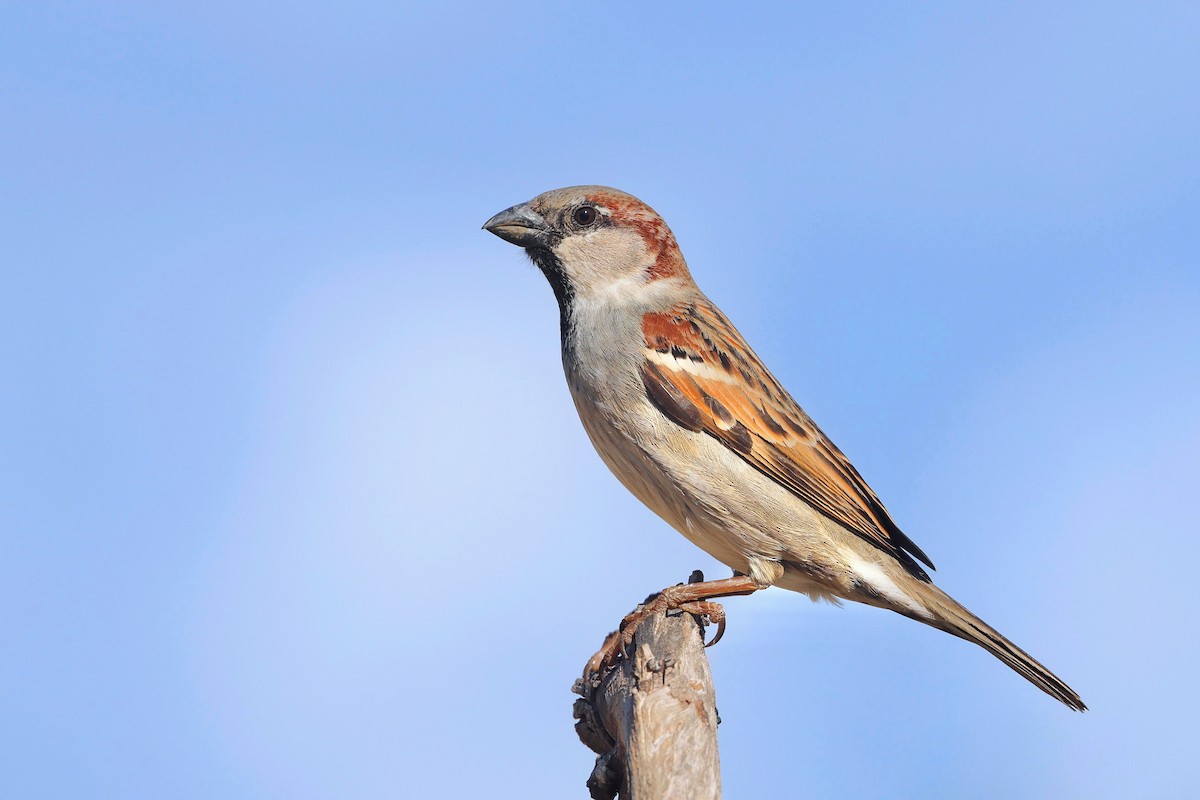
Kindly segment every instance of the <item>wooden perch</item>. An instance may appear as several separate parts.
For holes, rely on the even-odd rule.
[[[611,800],[619,794],[622,800],[715,799],[721,796],[717,735],[718,720],[711,674],[703,643],[703,620],[690,614],[674,611],[650,617],[637,628],[625,657],[598,679],[577,681],[575,691],[583,697],[575,702],[576,730],[582,742],[599,755],[587,786],[595,800]]]

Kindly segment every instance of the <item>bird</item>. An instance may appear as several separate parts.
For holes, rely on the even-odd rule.
[[[562,362],[569,390],[584,428],[600,458],[629,492],[688,540],[733,570],[733,577],[668,587],[627,617],[588,665],[592,671],[615,662],[645,616],[673,608],[708,614],[723,627],[724,617],[714,598],[750,594],[773,585],[837,604],[843,599],[887,609],[979,645],[1036,686],[1076,711],[1087,710],[1079,695],[1061,679],[935,585],[929,576],[934,563],[901,529],[855,467],[774,377],[725,315],[698,287],[670,228],[659,214],[636,197],[611,187],[592,185],[553,189],[493,215],[482,228],[523,250],[548,281],[558,304]]]

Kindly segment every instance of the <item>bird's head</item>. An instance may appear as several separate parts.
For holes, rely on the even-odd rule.
[[[690,279],[687,267],[669,227],[653,209],[628,193],[602,186],[577,186],[550,191],[498,213],[484,224],[484,229],[523,248],[548,279],[561,306],[569,305],[576,298],[620,291],[631,292],[650,282],[672,278]]]

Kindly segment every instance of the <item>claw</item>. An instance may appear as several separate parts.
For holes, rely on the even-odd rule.
[[[591,656],[586,665],[583,676],[585,681],[593,675],[598,675],[605,668],[614,665],[620,656],[624,654],[623,630],[619,629],[608,634],[599,650]]]
[[[717,625],[717,630],[713,639],[705,644],[706,648],[711,647],[718,643],[724,634],[726,625],[726,621],[723,613],[718,619],[714,620]]]
[[[713,647],[724,635],[726,624],[726,616],[722,605],[711,601],[694,601],[687,603],[681,604],[679,608],[690,613],[704,617],[710,622],[717,625],[716,634],[712,640],[706,643],[704,647]]]

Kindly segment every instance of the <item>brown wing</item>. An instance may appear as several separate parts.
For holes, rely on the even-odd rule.
[[[933,568],[931,561],[896,525],[881,502],[844,455],[777,382],[722,313],[704,300],[680,305],[667,312],[646,314],[642,320],[647,353],[641,373],[650,400],[670,419],[691,431],[702,431],[719,440],[755,468],[793,492],[812,507],[900,561],[913,575],[930,580],[914,558]]]

